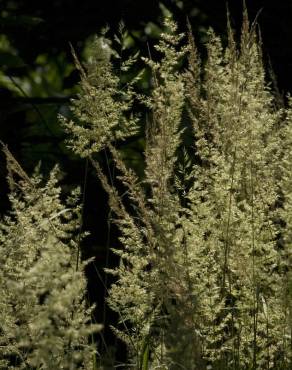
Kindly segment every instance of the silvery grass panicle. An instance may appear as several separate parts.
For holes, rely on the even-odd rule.
[[[146,161],[145,182],[150,189],[150,195],[147,199],[153,231],[149,246],[153,278],[150,282],[158,304],[156,309],[157,313],[152,325],[152,331],[157,333],[159,340],[151,349],[153,353],[152,367],[175,369],[181,366],[190,369],[196,368],[198,353],[197,335],[194,323],[194,310],[195,302],[189,273],[188,256],[188,247],[185,242],[185,232],[184,228],[185,212],[176,184],[178,161],[178,153],[182,145],[182,113],[185,102],[185,89],[182,75],[179,71],[179,65],[187,53],[188,47],[181,47],[185,36],[177,33],[177,26],[170,18],[166,18],[164,24],[166,31],[161,34],[159,43],[155,48],[161,53],[162,57],[158,63],[146,58],[147,63],[152,69],[154,86],[151,97],[147,102],[152,112],[152,120],[147,131],[145,157]]]
[[[84,263],[79,260],[79,269],[76,269],[79,248],[76,236],[79,230],[80,216],[80,208],[77,202],[79,193],[75,190],[65,203],[61,203],[58,179],[60,172],[57,166],[53,169],[47,183],[43,185],[43,180],[38,171],[30,179],[25,173],[6,147],[4,147],[7,163],[10,188],[11,213],[2,220],[0,228],[0,261],[1,265],[0,276],[1,297],[0,324],[0,363],[2,369],[91,369],[95,350],[89,343],[89,337],[95,330],[100,330],[100,325],[91,325],[91,309],[86,307],[84,298],[86,293],[86,282],[84,274]]]
[[[207,46],[208,56],[203,71],[203,79],[200,85],[187,82],[187,91],[190,115],[193,122],[196,147],[201,164],[194,167],[193,174],[196,181],[188,196],[192,212],[187,224],[189,243],[193,243],[192,254],[194,268],[192,272],[198,297],[198,322],[203,350],[202,357],[215,368],[257,369],[276,368],[283,362],[286,370],[289,365],[283,359],[283,353],[287,353],[285,321],[286,314],[283,305],[283,279],[278,270],[280,255],[277,249],[276,242],[278,232],[274,224],[277,199],[277,173],[279,169],[279,149],[281,145],[277,129],[281,111],[275,113],[272,94],[265,80],[261,49],[256,32],[256,23],[250,26],[245,9],[240,44],[238,48],[231,27],[228,23],[228,46],[223,48],[220,39],[210,30]],[[198,66],[196,52],[192,51],[191,63]],[[186,76],[199,76],[198,72],[191,69]]]
[[[70,136],[68,144],[74,152],[82,157],[87,157],[107,147],[108,143],[117,140],[121,140],[133,134],[136,128],[136,121],[131,115],[125,116],[131,109],[133,97],[132,90],[130,86],[125,90],[121,89],[119,85],[119,79],[114,73],[110,60],[112,53],[108,40],[104,37],[100,37],[95,39],[91,48],[91,56],[84,68],[78,60],[73,49],[73,54],[76,66],[80,73],[81,79],[80,86],[81,90],[78,99],[72,101],[72,112],[75,118],[74,122],[63,117],[60,118]]]

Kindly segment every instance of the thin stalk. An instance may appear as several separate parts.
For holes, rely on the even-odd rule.
[[[88,171],[88,158],[86,158],[85,164],[84,177],[82,194],[81,217],[78,234],[77,247],[76,267],[76,271],[78,271],[79,268],[80,252],[81,235],[83,227],[84,213],[85,204],[86,192],[87,183]]]

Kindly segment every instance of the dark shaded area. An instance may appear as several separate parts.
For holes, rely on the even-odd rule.
[[[41,159],[44,174],[58,161],[66,174],[63,186],[65,191],[77,185],[84,186],[85,177],[87,181],[84,209],[84,229],[90,230],[91,236],[85,240],[83,253],[85,257],[95,256],[97,262],[88,266],[89,294],[91,301],[97,301],[96,320],[101,321],[107,318],[106,325],[116,318],[105,308],[104,298],[111,279],[105,277],[102,268],[107,265],[114,266],[118,260],[108,251],[110,247],[118,245],[116,228],[112,226],[109,234],[108,226],[109,212],[106,196],[97,181],[91,167],[86,171],[86,163],[73,156],[66,148],[64,143],[65,135],[56,118],[59,113],[68,114],[68,107],[70,100],[79,91],[76,87],[79,77],[73,66],[69,41],[81,57],[86,44],[86,39],[100,31],[102,27],[109,26],[109,37],[119,32],[119,22],[123,20],[133,40],[133,49],[139,49],[142,55],[147,55],[147,41],[151,48],[157,36],[155,26],[159,29],[162,13],[159,1],[153,0],[53,0],[49,1],[23,0],[2,0],[0,4],[0,37],[4,37],[0,43],[0,61],[1,65],[0,86],[0,139],[7,144],[17,159],[29,173]],[[260,12],[258,19],[264,45],[264,55],[267,65],[271,64],[277,78],[280,91],[285,94],[292,89],[292,1],[286,0],[277,2],[270,0],[246,0],[251,21]],[[226,27],[226,0],[165,0],[161,2],[174,16],[182,31],[186,31],[186,16],[190,19],[199,48],[203,48],[207,27],[212,26],[216,32],[224,36]],[[0,170],[0,209],[2,214],[8,207],[5,163],[1,155]],[[240,0],[228,0],[233,28],[241,29],[242,5]],[[107,344],[101,347],[116,346],[115,340],[107,325],[104,332],[104,338]],[[141,145],[134,144],[126,150],[135,157],[136,162],[141,160]],[[119,345],[118,360],[124,360],[124,349]],[[106,169],[106,157],[102,159]],[[25,91],[23,86],[29,86]]]
[[[65,52],[70,62],[71,58],[68,42],[71,42],[75,47],[82,49],[84,41],[88,36],[99,32],[102,27],[108,25],[112,33],[117,32],[119,22],[123,20],[129,31],[140,30],[149,22],[158,23],[161,16],[159,1],[153,0],[142,1],[128,0],[110,0],[106,1],[96,0],[86,0],[82,1],[70,0],[53,0],[48,2],[17,0],[1,0],[0,32],[7,35],[17,50],[24,63],[23,70],[35,67],[35,60],[39,54],[47,53],[52,57]],[[292,39],[292,25],[291,21],[292,9],[292,2],[288,0],[277,2],[270,0],[250,0],[245,1],[252,21],[260,10],[259,20],[265,47],[273,62],[279,80],[279,84],[284,90],[289,90],[291,79],[292,52],[290,46]],[[165,0],[161,1],[174,15],[183,30],[186,16],[189,17],[196,35],[202,33],[202,29],[211,26],[220,34],[224,34],[226,22],[226,2],[228,4],[234,24],[239,27],[242,10],[241,1],[235,0],[217,0],[193,0],[177,1]]]

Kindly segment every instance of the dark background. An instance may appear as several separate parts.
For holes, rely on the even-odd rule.
[[[55,163],[60,163],[64,176],[62,183],[64,193],[73,186],[80,185],[83,189],[86,177],[84,212],[84,229],[90,230],[91,235],[84,243],[83,256],[95,256],[95,262],[88,270],[89,292],[90,300],[98,303],[96,314],[97,320],[105,322],[104,338],[106,342],[102,347],[108,349],[117,347],[106,324],[115,319],[104,304],[105,286],[111,284],[103,273],[103,266],[117,264],[116,258],[109,252],[109,248],[117,243],[117,233],[114,227],[109,225],[110,213],[107,207],[107,200],[90,167],[86,171],[86,163],[70,153],[64,143],[65,135],[58,122],[58,114],[69,114],[69,101],[78,91],[78,74],[73,65],[69,42],[73,45],[81,60],[85,59],[89,40],[105,26],[109,26],[109,37],[119,33],[119,23],[123,21],[128,33],[128,47],[125,54],[139,49],[141,54],[147,56],[147,43],[151,47],[159,35],[163,13],[167,10],[172,13],[181,31],[186,31],[186,18],[189,18],[199,49],[203,50],[207,30],[211,25],[224,41],[226,26],[226,0],[164,0],[160,2],[153,0],[53,0],[46,1],[24,0],[0,0],[0,140],[7,144],[14,155],[29,174],[41,160],[41,168],[45,176]],[[260,12],[258,19],[264,46],[264,57],[267,68],[272,68],[276,76],[278,89],[283,96],[292,90],[292,0],[250,0],[246,2],[251,21]],[[125,143],[124,150],[138,171],[142,160],[143,143],[138,137],[135,143]],[[0,208],[1,214],[9,208],[7,193],[5,162],[3,157],[0,157]],[[241,25],[242,5],[241,0],[228,0],[233,28],[239,30]],[[116,357],[122,360],[122,349]]]

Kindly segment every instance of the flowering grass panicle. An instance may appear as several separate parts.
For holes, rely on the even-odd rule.
[[[78,200],[78,192],[74,191],[65,204],[61,200],[58,179],[60,172],[57,166],[52,171],[48,181],[44,186],[42,178],[37,171],[30,179],[24,172],[5,146],[4,149],[8,165],[9,181],[11,189],[10,199],[11,203],[11,214],[3,219],[0,228],[0,252],[1,270],[0,275],[1,297],[1,311],[0,350],[1,368],[14,369],[91,369],[95,349],[88,342],[89,337],[95,330],[100,330],[100,326],[91,324],[91,309],[86,307],[85,302],[86,285],[83,262],[79,263],[80,268],[76,270],[79,249],[77,235],[80,220]]]

